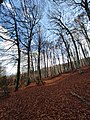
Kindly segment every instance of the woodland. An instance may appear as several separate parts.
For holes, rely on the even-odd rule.
[[[90,120],[90,32],[90,0],[15,0],[0,0],[0,120]]]

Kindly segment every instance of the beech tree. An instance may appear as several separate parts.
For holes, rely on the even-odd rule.
[[[17,46],[17,56],[16,54],[17,58],[16,59],[18,64],[17,65],[17,72],[16,87],[16,91],[18,88],[20,77],[20,68],[21,60],[20,62],[21,58],[21,52],[27,55],[27,85],[29,85],[30,81],[30,63],[31,47],[31,43],[33,39],[33,36],[37,33],[36,29],[37,25],[39,22],[41,20],[43,11],[42,8],[44,9],[44,6],[42,2],[42,5],[40,1],[33,0],[35,1],[29,0],[28,1],[24,0],[24,1],[22,0],[18,2],[18,5],[15,4],[17,3],[12,0],[9,0],[8,3],[10,5],[7,5],[7,2],[4,2],[4,6],[3,4],[2,8],[1,17],[2,15],[1,23],[4,28],[7,29],[8,32],[7,33],[10,38],[9,41],[12,42],[12,46],[9,49],[13,46]],[[8,41],[8,39],[5,40]]]
[[[15,59],[17,62],[17,73],[16,82],[15,91],[18,90],[20,78],[20,61],[21,57],[20,50],[21,52],[20,47],[20,43],[19,30],[18,21],[17,23],[19,16],[19,15],[17,11],[17,9],[14,5],[13,1],[9,1],[10,7],[10,8],[7,6],[6,1],[2,7],[1,12],[1,24],[3,27],[3,28],[7,29],[7,33],[9,37],[9,39],[5,38],[3,38],[7,41],[10,41],[12,44],[9,49],[10,49],[14,46],[18,47],[17,48],[17,53],[16,54],[17,58]]]
[[[76,0],[67,0],[69,1],[65,0],[49,0],[52,1],[59,5],[63,3],[65,3],[69,5],[70,6],[81,7],[83,10],[84,8],[84,10],[86,13],[89,19],[90,22],[90,0],[78,0],[80,1]]]
[[[83,14],[81,14],[76,17],[78,18],[75,18],[75,24],[76,22],[75,26],[76,24],[76,30],[84,36],[86,41],[88,45],[89,51],[90,49],[90,41],[89,34],[88,36],[89,30],[87,28],[89,22],[85,19],[87,18],[83,18],[86,16]]]
[[[75,49],[76,55],[77,60],[76,58],[77,63],[77,67],[81,66],[80,65],[79,57],[78,52],[77,46],[74,38],[72,33],[70,29],[67,25],[65,25],[63,20],[62,19],[61,13],[58,9],[58,11],[50,13],[50,17],[49,15],[50,19],[50,22],[54,24],[52,25],[55,27],[57,27],[57,29],[62,29],[66,31],[66,35],[67,33],[70,37]],[[56,28],[54,28],[54,29],[55,29]]]
[[[84,9],[85,10],[89,20],[90,22],[90,1],[88,0],[80,0],[79,2],[76,0],[72,0],[72,1],[75,5],[80,7]]]
[[[0,0],[0,4],[3,3],[3,0]]]
[[[23,48],[25,52],[26,50],[27,60],[27,84],[28,86],[31,81],[30,80],[30,62],[31,46],[31,42],[33,41],[33,37],[37,32],[36,28],[37,26],[37,25],[41,19],[42,17],[42,7],[44,8],[42,3],[39,1],[33,0],[35,1],[29,0],[28,1],[24,0],[23,2],[23,0],[19,3],[21,3],[22,13],[23,20],[21,21],[20,22],[21,26],[25,29],[24,30],[22,34],[23,38],[22,36],[23,40],[22,43],[24,48]]]
[[[84,62],[85,60],[84,65],[86,65],[90,64],[89,55],[86,54],[89,54],[90,48],[90,43],[89,32],[90,30],[88,24],[89,26],[89,19],[87,19],[87,17],[86,12],[85,14],[84,12],[80,14],[74,19],[75,25],[74,24],[75,30],[73,30],[77,33],[75,35],[77,39],[77,42],[79,45],[83,54]]]

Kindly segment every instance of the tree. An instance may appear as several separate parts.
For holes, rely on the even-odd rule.
[[[66,31],[66,35],[67,33],[70,37],[74,46],[77,60],[76,59],[77,63],[77,67],[79,68],[80,67],[80,63],[79,58],[77,46],[75,42],[75,40],[72,33],[70,29],[67,25],[64,24],[64,20],[63,22],[62,19],[61,12],[58,10],[54,11],[56,12],[52,12],[50,16],[49,16],[51,21],[49,22],[53,23],[54,28],[55,26],[54,30],[57,29],[60,29],[61,31],[61,29]],[[58,28],[56,28],[56,27],[57,27]],[[53,28],[52,27],[52,29],[53,29]]]
[[[16,60],[17,62],[17,73],[16,82],[15,91],[17,91],[19,86],[20,76],[20,61],[21,57],[20,50],[21,52],[20,47],[20,43],[19,30],[18,21],[17,23],[19,16],[19,15],[17,11],[17,9],[13,2],[14,1],[9,1],[9,3],[11,7],[10,10],[6,3],[4,6],[3,4],[2,8],[1,15],[2,16],[1,23],[3,27],[3,28],[7,29],[7,34],[8,32],[9,39],[3,38],[7,41],[10,41],[12,44],[9,49],[13,48],[11,47],[13,46],[17,46],[17,56],[16,54],[17,58]]]
[[[7,75],[6,74],[6,68],[3,66],[1,62],[0,63],[0,77]]]
[[[79,1],[78,0],[68,0],[68,1],[67,0],[52,0],[53,2],[60,6],[62,3],[66,3],[67,5],[69,5],[69,6],[73,6],[75,9],[77,7],[84,9],[85,12],[85,11],[88,17],[89,20],[90,22],[90,1],[89,0],[79,0]],[[50,0],[51,1],[51,0]]]
[[[80,2],[78,2],[74,0],[73,0],[74,4],[79,6],[83,8],[86,12],[90,22],[90,9],[89,7],[90,5],[89,6],[90,2],[89,0],[80,0]]]
[[[0,0],[0,4],[3,3],[3,0]]]
[[[21,21],[20,22],[21,26],[23,26],[24,30],[23,34],[22,32],[23,39],[22,43],[25,49],[26,49],[27,59],[27,67],[28,65],[27,72],[27,85],[29,85],[30,81],[31,83],[30,78],[30,61],[31,47],[31,43],[33,39],[33,37],[36,33],[36,29],[37,25],[41,19],[42,17],[42,9],[41,5],[43,6],[43,4],[38,3],[40,2],[33,0],[35,1],[30,0],[26,1],[26,0],[22,1],[21,2],[22,14],[23,16],[21,17],[25,17],[23,19],[25,20]]]
[[[38,76],[39,76],[37,80],[37,84],[39,85],[43,84],[44,86],[44,82],[42,80],[42,75],[41,70],[42,68],[43,70],[43,66],[41,69],[42,63],[43,61],[42,62],[43,56],[42,58],[43,53],[43,49],[45,44],[45,40],[42,39],[44,38],[43,35],[42,27],[39,23],[37,30],[38,31],[37,34],[37,40],[36,44],[37,50],[37,62],[38,60],[37,66]],[[45,69],[46,69],[45,67],[44,70]],[[45,60],[44,61],[45,63]],[[45,72],[46,72],[46,71],[45,70]]]
[[[41,80],[41,74],[40,63],[40,59],[41,47],[41,42],[42,40],[41,35],[41,31],[39,26],[38,40],[38,67],[39,77],[39,81],[38,82],[42,81]]]
[[[81,14],[76,17],[78,18],[75,18],[76,28],[76,30],[84,36],[88,45],[90,51],[90,39],[88,34],[89,30],[87,29],[88,23],[87,19],[86,21],[84,17],[86,15],[83,14]]]
[[[37,30],[36,32],[36,27],[39,22],[40,21],[42,16],[42,12],[43,4],[40,4],[40,1],[33,0],[35,1],[29,0],[24,0],[24,1],[22,0],[18,2],[18,5],[15,4],[17,3],[12,0],[9,0],[8,2],[9,6],[7,6],[7,2],[5,2],[5,3],[2,7],[2,18],[1,22],[3,27],[6,29],[7,29],[8,36],[10,37],[9,41],[11,41],[13,45],[8,49],[12,49],[10,48],[15,45],[16,47],[17,45],[17,57],[16,59],[18,64],[17,65],[17,74],[16,85],[15,90],[17,90],[19,85],[20,77],[20,73],[21,57],[21,52],[23,55],[23,53],[27,55],[27,85],[29,85],[30,81],[30,61],[31,47],[31,43],[33,39],[33,36],[36,34]],[[5,40],[8,41],[8,39]]]
[[[73,70],[73,66],[70,53],[69,49],[70,49],[68,44],[65,40],[63,34],[59,33],[62,39],[66,49],[68,56],[68,57],[70,61],[69,63],[70,63],[71,70]]]

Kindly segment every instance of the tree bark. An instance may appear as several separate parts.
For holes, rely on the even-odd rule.
[[[39,32],[39,38],[38,38],[38,73],[39,73],[39,80],[38,81],[39,84],[41,82],[40,55],[41,54],[41,37]],[[40,32],[40,31],[39,31]]]
[[[17,69],[17,73],[16,82],[15,91],[17,91],[19,86],[20,76],[20,62],[21,56],[20,49],[20,45],[18,35],[18,31],[16,19],[14,17],[15,26],[16,38],[17,45],[18,51],[18,56],[17,63],[18,61]]]
[[[68,57],[70,61],[71,70],[73,70],[73,66],[70,54],[69,49],[67,46],[67,43],[66,43],[62,34],[59,35],[61,36],[66,48],[67,54],[68,52]]]

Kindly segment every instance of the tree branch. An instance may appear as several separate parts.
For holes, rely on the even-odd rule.
[[[83,102],[90,107],[90,102],[85,99],[81,96],[76,93],[71,91],[70,94],[76,97],[82,101]]]

